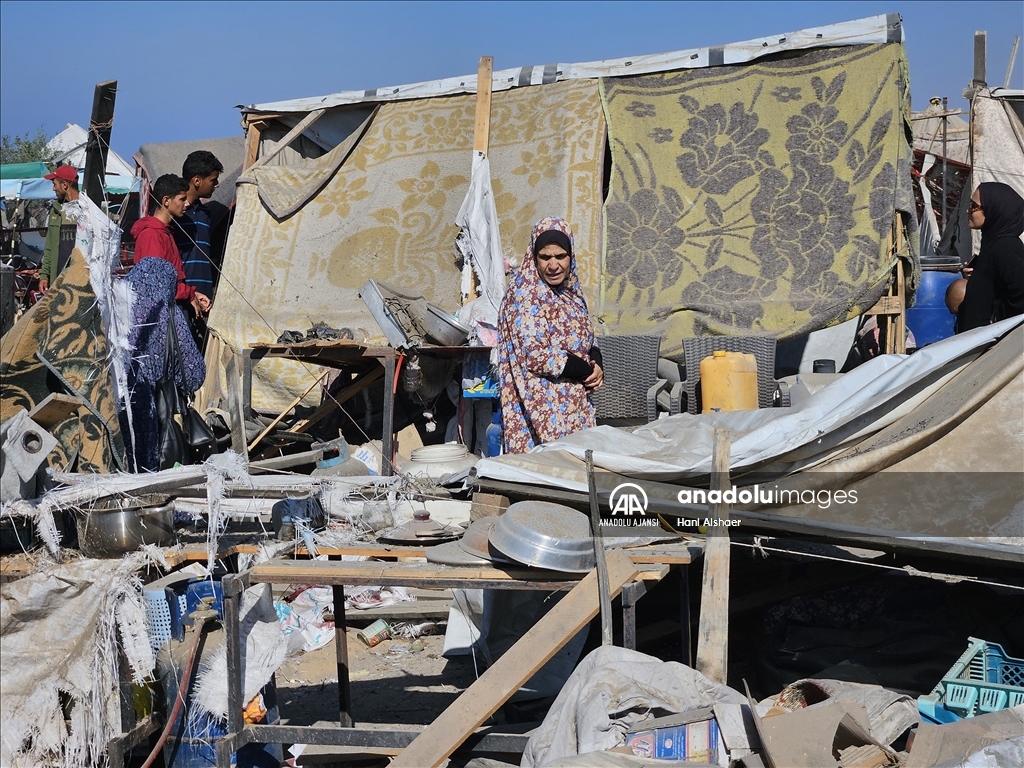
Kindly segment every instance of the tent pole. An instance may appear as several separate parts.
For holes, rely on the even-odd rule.
[[[493,67],[493,57],[487,56],[481,56],[478,66],[477,91],[473,146],[474,154],[479,153],[483,156],[487,156],[489,140],[489,125]],[[478,283],[475,271],[471,271],[469,290],[467,295],[463,297],[463,305],[468,304],[476,298]]]

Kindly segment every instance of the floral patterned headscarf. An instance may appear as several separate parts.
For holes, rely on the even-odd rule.
[[[563,232],[574,247],[572,231],[567,222],[558,217],[545,217],[534,226],[529,246],[519,269],[512,279],[501,306],[498,324],[498,365],[501,384],[502,417],[506,452],[522,453],[539,444],[553,440],[594,425],[594,409],[587,390],[580,382],[562,377],[570,353],[589,362],[589,350],[593,346],[594,336],[587,305],[578,277],[575,248],[571,252],[569,275],[559,287],[549,286],[538,272],[534,252],[537,239],[544,231],[555,230]]]

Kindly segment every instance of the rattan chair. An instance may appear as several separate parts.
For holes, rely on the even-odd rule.
[[[786,403],[779,403],[776,398],[777,383],[775,379],[775,364],[776,338],[769,336],[704,336],[683,339],[686,378],[683,382],[686,399],[686,410],[693,415],[701,411],[700,392],[700,362],[717,350],[746,353],[754,356],[757,364],[758,404],[760,408],[767,408]]]
[[[657,395],[668,387],[668,382],[658,378],[657,371],[661,337],[641,335],[599,336],[596,342],[602,353],[604,364],[604,384],[592,393],[598,420],[642,420],[646,423],[657,419]]]

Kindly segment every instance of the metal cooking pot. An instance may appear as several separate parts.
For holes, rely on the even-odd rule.
[[[173,522],[174,503],[172,498],[164,496],[144,496],[102,500],[77,516],[77,526],[80,550],[87,556],[100,558],[117,557],[147,544],[162,546],[172,545],[175,541]]]

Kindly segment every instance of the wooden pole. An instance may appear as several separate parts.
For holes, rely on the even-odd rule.
[[[327,109],[319,109],[311,112],[289,131],[276,145],[272,151],[247,166],[247,170],[257,166],[266,165],[286,148],[325,113]]]
[[[489,126],[493,68],[493,57],[484,56],[480,58],[478,66],[476,110],[474,132],[474,151],[479,151],[486,155],[488,151],[489,137]]]
[[[493,66],[493,57],[484,56],[479,59],[478,67],[476,107],[473,145],[474,153],[478,152],[485,156],[488,152],[489,138],[489,127]],[[463,305],[475,300],[478,284],[475,272],[471,272],[469,291],[463,298]]]
[[[84,192],[96,205],[101,207],[104,200],[104,189],[105,171],[113,119],[117,85],[116,79],[96,84],[86,148],[86,157],[84,173]]]
[[[257,158],[259,147],[261,131],[264,124],[259,120],[246,120],[246,146],[245,157],[243,165],[243,170],[247,169],[254,164]]]
[[[326,370],[322,375],[315,380],[309,387],[296,397],[291,402],[248,446],[248,451],[252,451],[255,446],[300,402],[312,389],[323,382],[330,372]]]
[[[707,526],[706,540],[696,662],[696,669],[710,679],[725,684],[727,680],[728,664],[728,620],[729,598],[730,544],[728,526]],[[725,491],[731,487],[729,469],[730,433],[717,428],[714,433],[712,481],[711,486],[713,490]],[[724,501],[710,506],[711,519],[729,519],[729,505]]]

